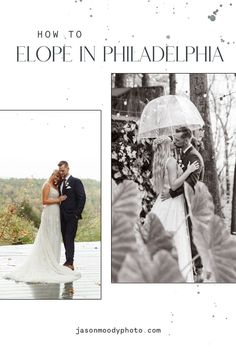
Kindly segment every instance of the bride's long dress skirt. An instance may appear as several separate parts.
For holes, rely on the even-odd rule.
[[[29,282],[58,283],[64,283],[73,281],[80,278],[80,273],[75,272],[64,266],[59,264],[60,258],[62,235],[61,237],[60,216],[59,204],[52,204],[44,207],[41,217],[41,222],[33,247],[32,252],[23,264],[18,267],[10,273],[6,274],[3,278],[12,279],[18,281]],[[58,191],[51,187],[50,189],[49,198],[58,198]]]
[[[167,231],[174,231],[174,242],[177,250],[179,267],[181,271],[183,276],[187,282],[194,282],[191,260],[192,259],[191,252],[190,243],[190,239],[186,220],[185,219],[186,214],[185,209],[185,204],[184,197],[185,196],[181,195],[175,198],[170,198],[164,201],[161,201],[161,197],[159,196],[156,201],[151,211],[151,212],[156,214]]]

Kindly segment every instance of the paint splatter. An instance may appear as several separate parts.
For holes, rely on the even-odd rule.
[[[215,21],[216,19],[216,15],[218,14],[219,10],[220,9],[215,9],[217,10],[213,11],[213,14],[208,16],[208,19],[212,21]],[[223,4],[218,5],[222,8],[223,6]],[[232,3],[230,3],[229,6],[232,6]]]
[[[216,16],[214,15],[210,15],[209,17],[208,15],[208,19],[212,20],[210,21],[215,21],[216,20]]]
[[[226,41],[226,40],[221,37],[223,36],[220,36],[220,39],[221,43],[226,43],[228,45],[232,44],[235,45],[235,41],[231,42],[230,41]]]
[[[211,21],[215,21],[216,19],[216,15],[217,15],[219,11],[217,8],[214,12],[213,10],[213,14],[208,16],[208,20],[209,18]]]

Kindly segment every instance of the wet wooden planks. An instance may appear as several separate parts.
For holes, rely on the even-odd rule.
[[[72,283],[50,284],[38,284],[18,282],[11,280],[3,279],[2,275],[14,269],[17,265],[21,264],[31,251],[32,245],[0,246],[0,299],[52,299],[56,300],[63,299],[101,299],[101,289],[100,248],[100,242],[75,242],[75,260],[79,261],[75,264],[76,270],[81,273],[81,278]],[[61,260],[62,265],[64,262],[64,249],[62,245]]]

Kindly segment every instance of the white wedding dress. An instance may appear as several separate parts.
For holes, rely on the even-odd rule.
[[[79,278],[80,278],[80,273],[73,271],[67,267],[59,264],[61,251],[61,243],[62,239],[60,221],[60,210],[58,204],[53,204],[49,205],[45,205],[42,212],[41,218],[41,222],[33,247],[32,252],[28,257],[24,263],[8,274],[4,275],[4,278],[19,281],[35,283],[64,283],[71,282]],[[58,198],[59,194],[55,188],[50,187],[49,198]]]
[[[186,214],[184,196],[183,194],[175,198],[170,198],[164,201],[161,200],[161,193],[160,193],[151,211],[153,213],[157,215],[163,225],[166,231],[174,231],[174,241],[177,252],[178,258],[178,262],[180,270],[186,282],[194,282],[192,265],[191,261],[192,259],[189,234],[187,222],[185,218]],[[167,168],[165,168],[163,192],[168,191],[170,188],[168,177],[168,173]],[[179,168],[177,172],[179,176],[182,172],[181,168]],[[167,165],[168,158],[166,162]]]

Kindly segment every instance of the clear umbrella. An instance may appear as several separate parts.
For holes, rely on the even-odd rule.
[[[174,135],[175,129],[181,126],[185,126],[192,130],[200,129],[205,124],[199,112],[196,107],[188,98],[184,96],[172,95],[166,95],[157,98],[149,102],[145,107],[143,111],[139,122],[138,139],[147,138],[154,138],[160,135]]]

